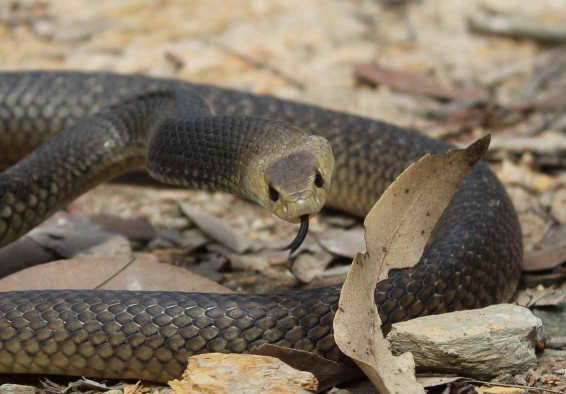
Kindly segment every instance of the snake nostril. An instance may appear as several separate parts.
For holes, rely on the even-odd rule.
[[[275,202],[279,199],[279,193],[271,186],[269,186],[269,196],[272,201]]]
[[[315,178],[314,182],[316,187],[320,188],[323,187],[324,183],[324,180],[320,172],[317,172]]]

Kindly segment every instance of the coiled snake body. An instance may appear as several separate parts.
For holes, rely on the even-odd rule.
[[[407,166],[427,153],[442,153],[451,147],[418,133],[373,120],[288,101],[209,86],[155,78],[98,73],[50,72],[0,73],[0,165],[9,166],[55,133],[55,138],[0,175],[0,247],[13,241],[65,204],[98,183],[124,171],[143,167],[146,146],[154,144],[164,155],[147,162],[149,171],[164,180],[194,187],[227,190],[260,203],[290,222],[317,212],[323,203],[356,215],[365,215],[389,183]],[[161,382],[180,376],[189,355],[207,352],[245,352],[255,345],[270,343],[311,351],[336,361],[344,357],[333,341],[332,323],[340,292],[340,285],[312,290],[258,295],[82,290],[0,292],[0,373],[42,373],[114,378],[139,378]],[[510,299],[520,276],[522,238],[517,216],[504,188],[484,163],[476,166],[452,198],[416,268],[393,272],[374,291],[385,331],[394,322],[428,314],[480,307]],[[332,149],[334,162],[326,156],[327,142],[312,135],[325,137]],[[161,133],[153,130],[158,123]]]

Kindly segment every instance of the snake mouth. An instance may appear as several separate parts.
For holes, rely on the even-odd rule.
[[[293,241],[287,246],[280,250],[289,250],[289,259],[295,251],[299,248],[305,239],[308,232],[309,224],[309,215],[308,214],[300,216],[300,227],[297,235]]]

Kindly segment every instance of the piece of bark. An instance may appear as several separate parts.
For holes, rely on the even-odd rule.
[[[394,353],[412,352],[418,370],[453,373],[481,379],[491,378],[502,373],[515,374],[525,372],[536,366],[535,345],[543,322],[531,313],[529,309],[512,304],[500,304],[477,310],[463,311],[424,317],[394,324],[387,337],[391,342]]]
[[[296,370],[275,357],[244,354],[229,354],[211,353],[189,357],[188,364],[181,380],[173,380],[167,383],[173,388],[173,393],[244,393],[249,394],[270,392],[275,393],[299,393],[307,390],[316,391],[319,383],[312,373]]]
[[[476,162],[486,154],[490,139],[489,135],[472,144],[467,149],[449,151],[443,155],[427,155],[409,167],[392,183],[369,213],[364,221],[367,252],[356,256],[343,286],[334,322],[335,340],[339,348],[356,362],[381,393],[424,393],[423,388],[417,383],[414,373],[415,364],[410,353],[404,353],[398,356],[392,355],[390,344],[383,336],[380,319],[374,297],[376,284],[387,277],[391,269],[411,267],[418,263],[423,250],[436,223],[451,199],[454,192]]]

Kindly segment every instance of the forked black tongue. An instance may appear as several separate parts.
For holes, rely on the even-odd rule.
[[[305,239],[308,232],[309,224],[309,215],[304,215],[299,218],[301,219],[299,231],[295,239],[287,246],[280,250],[290,250],[289,259],[290,259],[292,255],[301,245]]]

